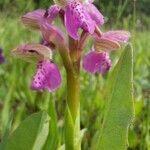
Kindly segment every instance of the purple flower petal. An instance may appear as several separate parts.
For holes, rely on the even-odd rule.
[[[5,59],[2,52],[3,51],[0,47],[0,64],[3,64],[5,61]]]
[[[79,38],[78,33],[78,29],[81,28],[86,31],[90,33],[91,34],[93,34],[95,29],[95,23],[88,14],[85,9],[81,3],[76,1],[72,1],[71,3],[70,1],[66,7],[65,16],[65,25],[68,32],[71,37],[76,40]]]
[[[43,9],[39,9],[31,12],[29,12],[23,16],[22,15],[22,19],[21,17],[23,23],[24,23],[25,26],[35,29],[40,29],[40,24],[41,20],[43,20],[44,15],[46,11]]]
[[[5,59],[3,55],[1,53],[0,56],[0,64],[3,64],[5,61]]]
[[[109,54],[107,52],[103,52],[99,53],[101,52],[91,51],[93,52],[90,52],[84,57],[83,62],[83,68],[88,72],[93,74],[98,73],[104,74],[105,73],[110,69],[111,65],[111,61],[109,57]]]
[[[93,3],[95,1],[93,0],[87,0],[88,3]]]
[[[116,30],[118,31],[109,31],[105,33],[103,33],[102,38],[106,38],[120,43],[124,43],[128,42],[129,36],[130,38],[130,33],[126,31],[120,30]]]
[[[49,42],[45,40],[42,38],[40,42],[40,44],[44,45],[45,46],[46,46],[52,50],[56,49],[55,48],[55,45],[51,42]]]
[[[92,20],[94,20],[97,25],[99,26],[104,24],[104,17],[103,16],[99,11],[94,5],[90,3],[87,3],[84,5]]]
[[[94,49],[99,52],[102,51],[110,51],[115,50],[120,48],[120,44],[117,42],[110,39],[101,37],[102,38],[95,38],[94,45]]]
[[[52,22],[57,16],[58,15],[60,10],[60,6],[56,5],[52,5],[52,7],[51,5],[45,14],[45,16],[48,20],[48,22]]]
[[[40,61],[44,59],[51,59],[52,55],[52,52],[50,48],[41,44],[29,43],[31,44],[27,44],[19,46],[16,48],[12,50],[12,52],[13,56],[17,57],[29,62],[35,62]]]
[[[57,65],[52,63],[51,66],[51,73],[50,71],[51,74],[48,81],[49,81],[48,84],[48,90],[53,91],[57,89],[57,87],[58,89],[61,83],[61,75],[59,70],[57,66]]]
[[[44,40],[46,40],[48,42],[52,42],[54,44],[58,44],[64,42],[64,38],[63,34],[58,28],[54,26],[49,24],[49,23],[45,21],[45,23],[44,21],[41,25],[41,30]]]
[[[50,91],[50,92],[54,91],[60,86],[61,82],[61,76],[58,68],[56,64],[53,63],[48,60],[44,60],[44,61],[39,62],[37,69],[37,71],[34,77],[33,78],[31,86],[31,89],[36,90],[46,90],[46,89]]]

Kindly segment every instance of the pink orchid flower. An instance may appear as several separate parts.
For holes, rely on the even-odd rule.
[[[104,74],[105,73],[110,69],[111,65],[111,61],[109,57],[109,54],[106,52],[100,52],[102,53],[93,50],[90,52],[84,57],[83,62],[83,68],[88,72],[93,74],[98,73]]]
[[[102,33],[101,37],[95,37],[94,48],[94,50],[90,52],[84,57],[83,62],[83,67],[86,71],[94,74],[95,73],[100,73],[104,74],[105,73],[110,69],[111,65],[111,61],[109,57],[109,52],[116,49],[120,48],[120,44],[127,43],[128,40],[130,36],[130,33],[126,31],[119,30],[117,31],[109,31],[105,33]]]
[[[102,33],[101,37],[95,37],[94,47],[96,51],[110,51],[115,50],[119,48],[120,48],[120,44],[124,44],[127,43],[130,36],[130,33],[126,31],[122,30],[117,30],[115,31],[110,31],[103,33]]]
[[[93,4],[89,1],[84,3],[84,2],[82,3],[78,1],[68,1],[68,2],[65,8],[65,25],[69,35],[74,39],[76,40],[79,39],[78,30],[80,28],[81,28],[85,31],[91,33],[89,34],[93,34],[95,30],[95,27],[98,26],[102,25],[104,23],[104,19],[103,16]]]
[[[46,89],[51,92],[54,91],[60,86],[61,82],[61,75],[57,66],[57,65],[48,60],[42,60],[44,61],[40,61],[37,66],[37,71],[33,78],[31,85],[31,89],[36,90],[44,90]]]
[[[61,82],[61,75],[58,68],[56,64],[54,64],[51,60],[52,56],[52,52],[50,48],[40,44],[24,44],[26,45],[22,45],[16,48],[12,51],[12,54],[29,62],[33,61],[37,63],[37,69],[36,73],[33,78],[31,85],[31,89],[40,91],[45,90],[47,90],[51,92],[54,91],[60,86]]]

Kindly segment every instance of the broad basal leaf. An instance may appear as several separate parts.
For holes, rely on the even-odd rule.
[[[108,99],[106,109],[106,113],[105,113],[103,125],[101,131],[100,129],[100,134],[98,139],[98,143],[96,149],[99,150],[123,150],[127,149],[128,128],[133,118],[133,110],[132,89],[132,81],[133,83],[132,75],[133,71],[132,60],[132,50],[130,46],[127,46],[125,50],[124,50],[120,59],[110,76],[108,83],[108,88],[109,90],[108,95]]]
[[[45,142],[48,135],[49,129],[49,121],[50,119],[46,112],[40,112],[32,115],[23,121],[19,126],[12,134],[8,139],[5,150],[42,150],[42,148]]]

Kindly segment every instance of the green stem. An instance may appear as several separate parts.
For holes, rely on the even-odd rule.
[[[68,47],[64,44],[59,44],[61,45],[57,45],[59,46],[57,47],[59,51],[61,57],[65,68],[67,73],[68,70],[69,71],[73,72],[71,71],[73,71],[73,67],[69,53],[69,51]]]
[[[67,101],[66,99],[67,106],[67,110],[65,120],[65,149],[68,150],[79,150],[81,149],[80,134],[80,55],[78,48],[77,50],[78,42],[79,41],[75,41],[73,39],[69,40],[69,49],[65,44],[59,45],[58,49],[63,61],[67,76]]]
[[[77,115],[79,115],[80,107],[80,59],[81,51],[78,49],[79,41],[77,41],[73,39],[70,36],[69,39],[69,43],[70,55],[72,63],[73,68],[73,72],[72,72],[68,70],[67,71],[67,103],[69,108],[74,122],[76,121]]]
[[[69,116],[66,117],[70,119],[66,119],[65,122],[65,129],[69,131],[65,131],[65,142],[66,150],[81,150],[80,133],[80,82],[79,69],[76,73],[76,69],[78,68],[78,66],[75,62],[75,68],[74,66],[75,72],[75,73],[73,72],[67,71],[67,105],[69,112],[67,112]],[[71,140],[71,142],[67,142],[70,140]],[[70,139],[71,138],[73,139]]]
[[[72,116],[74,123],[76,120],[76,118],[79,112],[80,106],[80,81],[79,74],[75,74],[71,72],[67,72],[67,103]]]

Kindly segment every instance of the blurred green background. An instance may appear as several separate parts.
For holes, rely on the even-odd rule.
[[[11,132],[17,127],[22,120],[32,113],[43,109],[47,109],[49,102],[49,100],[55,102],[56,109],[58,114],[58,125],[62,131],[64,112],[66,89],[65,72],[62,67],[62,63],[57,53],[55,55],[55,61],[58,63],[62,73],[63,81],[61,88],[55,93],[50,93],[46,92],[43,94],[34,92],[30,90],[30,82],[35,69],[35,64],[31,64],[15,59],[11,55],[10,50],[18,45],[28,42],[39,42],[40,38],[40,34],[37,32],[29,30],[22,25],[20,21],[20,16],[29,11],[39,8],[48,8],[53,2],[49,0],[0,0],[0,47],[4,49],[4,54],[6,58],[6,63],[0,66],[0,140],[8,128],[9,124],[11,124]],[[150,130],[150,58],[150,54],[149,50],[150,46],[150,0],[96,0],[95,3],[104,15],[106,19],[106,23],[102,29],[104,31],[110,29],[122,29],[129,30],[132,35],[131,41],[134,49],[134,91],[135,113],[135,118],[132,126],[130,126],[129,133],[129,150],[148,150],[150,147],[150,136],[148,131]],[[107,79],[107,75],[103,76],[92,76],[81,70],[81,127],[83,128],[87,127],[88,131],[83,140],[83,149],[88,150],[88,148],[92,143],[92,138],[95,134],[97,129],[102,125],[103,115],[105,104],[104,94],[105,92],[105,86]],[[114,64],[120,55],[120,51],[111,54]]]

